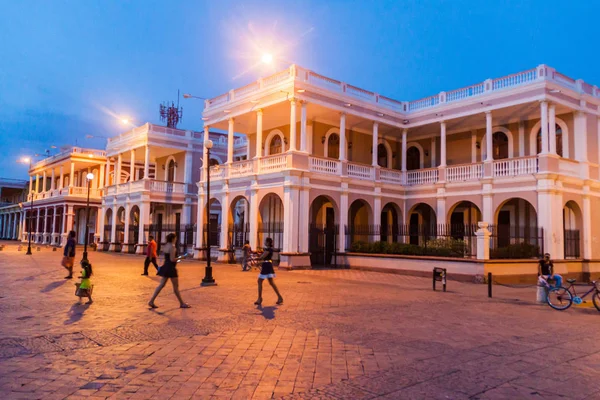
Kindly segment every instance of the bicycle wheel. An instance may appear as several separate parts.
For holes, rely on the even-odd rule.
[[[550,306],[551,307],[556,310],[565,310],[569,308],[572,304],[572,296],[570,292],[566,288],[562,287],[554,287],[548,291],[547,301]]]
[[[600,292],[598,291],[596,291],[592,297],[593,303],[597,310],[600,311]]]

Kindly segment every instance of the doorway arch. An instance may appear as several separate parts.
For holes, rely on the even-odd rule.
[[[415,245],[423,245],[428,241],[435,237],[435,234],[437,226],[437,217],[433,208],[429,205],[425,203],[417,203],[410,211],[408,214],[409,218],[408,224],[409,236],[409,243]]]
[[[401,210],[399,206],[392,202],[388,202],[382,209],[380,217],[380,239],[382,242],[386,242],[390,243],[394,242],[398,242],[400,221],[401,217]]]
[[[581,258],[581,240],[582,218],[582,213],[578,204],[574,201],[570,199],[563,208],[563,227],[564,249],[564,259],[577,259]]]
[[[339,232],[337,223],[338,209],[337,205],[331,197],[324,195],[319,195],[312,202],[310,208],[309,241],[309,249],[312,266],[321,265],[325,266],[333,264],[337,246],[337,236]]]

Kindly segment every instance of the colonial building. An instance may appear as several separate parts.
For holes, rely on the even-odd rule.
[[[493,251],[528,242],[539,252],[548,251],[555,258],[600,259],[600,223],[600,193],[600,89],[586,82],[570,78],[546,65],[412,101],[398,101],[294,65],[287,69],[214,98],[205,102],[205,136],[213,128],[229,132],[225,164],[211,169],[211,204],[222,209],[222,228],[232,224],[240,202],[249,209],[247,233],[253,247],[259,246],[265,236],[273,236],[284,266],[303,266],[332,263],[331,252],[344,252],[358,241],[390,241],[424,245],[444,234],[440,225],[449,226],[449,236],[465,238],[479,230]],[[245,135],[249,142],[248,160],[234,160],[235,135]],[[199,204],[206,204],[206,177],[199,183]],[[198,230],[205,223],[206,213],[198,209]],[[228,231],[221,229],[221,248],[227,243]],[[488,257],[486,250],[477,256]]]
[[[26,202],[22,202],[22,211],[30,221],[23,219],[22,240],[28,241],[28,225],[30,225],[34,242],[42,244],[55,245],[64,245],[69,231],[73,230],[77,232],[77,243],[84,243],[88,190],[89,186],[89,200],[91,209],[88,242],[93,243],[98,234],[97,227],[98,208],[101,202],[102,192],[104,184],[106,156],[105,151],[101,150],[73,147],[33,164],[29,172],[29,194]],[[89,182],[87,178],[88,173],[93,173],[93,179]]]
[[[22,227],[24,219],[21,203],[25,201],[27,194],[26,186],[28,182],[23,180],[0,178],[0,239],[16,240],[21,237]]]
[[[204,137],[201,133],[165,127],[147,123],[108,140],[106,167],[106,186],[102,202],[102,209],[100,219],[100,240],[104,250],[143,253],[148,235],[153,235],[160,246],[165,240],[167,233],[177,233],[179,241],[186,251],[191,251],[195,241],[195,231],[194,227],[197,204],[197,183],[200,178]],[[217,165],[222,163],[226,153],[226,137],[216,132],[210,135],[215,144],[211,157],[211,165]],[[244,138],[237,138],[235,145],[239,159],[246,159],[247,143]],[[215,229],[220,222],[220,215],[215,213]]]

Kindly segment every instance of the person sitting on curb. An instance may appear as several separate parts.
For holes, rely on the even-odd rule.
[[[554,273],[553,263],[550,258],[550,254],[545,252],[544,258],[539,261],[538,268],[538,280],[540,284],[550,287],[553,287],[548,283],[548,279],[552,279],[555,280],[555,287],[562,287],[562,276],[558,274]]]

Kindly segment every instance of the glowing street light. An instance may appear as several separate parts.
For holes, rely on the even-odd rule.
[[[266,64],[271,64],[273,61],[273,55],[269,53],[264,53],[261,58],[261,61]]]
[[[124,118],[120,120],[122,121],[121,122],[126,125],[130,123],[130,120],[128,118]]]

